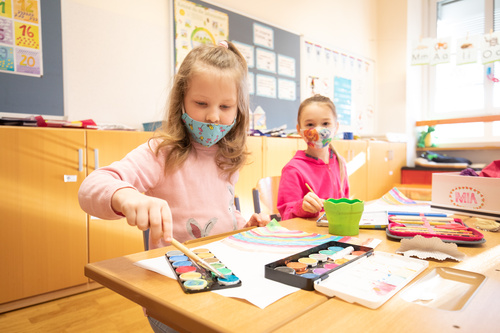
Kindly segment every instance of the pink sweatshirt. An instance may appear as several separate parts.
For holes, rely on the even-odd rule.
[[[133,150],[121,160],[94,171],[83,182],[79,191],[80,207],[89,214],[102,219],[116,219],[124,217],[115,213],[111,206],[111,197],[119,188],[132,187],[147,195],[163,199],[167,201],[171,209],[173,221],[173,237],[181,242],[191,239],[228,232],[242,228],[247,223],[240,213],[236,210],[234,204],[234,186],[238,177],[236,172],[229,181],[221,175],[214,159],[219,146],[205,147],[197,143],[193,143],[194,148],[181,168],[173,173],[165,175],[164,171],[165,159],[165,152],[160,153],[157,158],[154,153],[158,144],[154,139],[150,142],[151,148],[146,143]],[[156,248],[166,246],[164,242],[155,245],[150,242],[150,248]]]
[[[344,161],[345,178],[343,182],[343,191],[340,190],[340,170],[336,155],[330,150],[329,164],[325,164],[322,160],[306,155],[305,151],[297,151],[293,158],[286,164],[282,171],[278,194],[277,207],[283,220],[290,219],[296,217],[318,217],[318,213],[314,214],[307,212],[302,209],[303,198],[309,191],[305,184],[307,183],[319,197],[323,199],[349,197],[349,188],[347,172]]]

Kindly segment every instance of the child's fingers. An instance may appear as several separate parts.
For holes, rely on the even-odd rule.
[[[304,198],[304,204],[306,204],[309,212],[316,212],[321,210],[323,206],[323,200],[319,198],[315,193],[309,192]]]
[[[165,202],[165,206],[162,207],[161,212],[162,220],[163,238],[167,243],[171,242],[173,237],[172,230],[172,217],[171,212],[169,206]]]

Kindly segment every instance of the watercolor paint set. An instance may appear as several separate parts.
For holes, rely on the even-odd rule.
[[[373,248],[334,241],[331,241],[265,265],[265,277],[272,280],[307,290],[315,290],[331,297],[335,296],[351,303],[356,303],[373,309],[377,308],[385,302],[428,267],[429,263],[426,261],[383,252],[374,252]]]
[[[330,241],[325,243],[265,265],[265,278],[269,279],[307,290],[314,290],[314,282],[318,280],[322,280],[326,278],[333,272],[362,258],[373,254],[373,248],[334,241]]]
[[[314,289],[330,297],[337,297],[350,303],[356,303],[369,308],[374,309],[378,308],[392,297],[415,278],[428,267],[429,263],[424,260],[406,257],[399,255],[377,251],[370,256],[365,257],[329,274],[327,279],[315,281]]]
[[[226,278],[220,278],[208,269],[196,263],[181,251],[177,250],[168,251],[165,255],[167,261],[178,281],[181,287],[185,293],[196,293],[222,289],[238,287],[242,285],[242,281],[227,267],[207,249],[194,249],[193,252],[205,262],[222,274]]]

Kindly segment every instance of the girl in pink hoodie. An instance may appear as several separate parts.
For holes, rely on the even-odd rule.
[[[234,190],[240,168],[244,165],[248,153],[246,149],[246,136],[249,120],[249,99],[247,83],[247,66],[243,57],[231,42],[223,42],[218,45],[203,45],[192,50],[186,57],[176,74],[167,109],[165,126],[159,134],[134,150],[121,160],[94,171],[84,180],[79,191],[79,201],[82,209],[91,215],[104,219],[117,219],[125,216],[129,225],[135,226],[141,230],[150,230],[150,248],[167,246],[173,237],[181,242],[191,239],[227,232],[250,226],[264,226],[269,220],[269,216],[254,214],[247,223],[234,205]]]
[[[282,171],[278,194],[277,207],[283,220],[298,217],[317,217],[323,209],[323,199],[349,197],[349,186],[345,160],[335,150],[331,142],[338,129],[338,124],[335,104],[328,98],[318,94],[303,101],[299,108],[297,120],[297,131],[307,143],[307,150],[298,152],[285,166]],[[310,186],[313,191],[309,190],[306,184]]]

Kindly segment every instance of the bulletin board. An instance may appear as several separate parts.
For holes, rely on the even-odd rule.
[[[39,14],[43,27],[39,27],[41,31],[41,41],[43,41],[43,72],[41,71],[35,76],[30,76],[0,72],[0,113],[13,113],[35,115],[47,115],[64,116],[63,97],[62,43],[61,30],[61,7],[60,0],[42,1],[38,0]],[[0,42],[0,46],[6,47],[8,44]],[[0,5],[0,11],[4,8]],[[16,4],[23,2],[17,1]]]
[[[335,104],[340,125],[339,132],[350,131],[357,135],[369,135],[374,133],[375,123],[375,64],[372,60],[355,55],[338,48],[332,47],[303,38],[301,43],[302,61],[303,70],[302,75],[303,86],[302,91],[302,100],[315,94],[319,94],[329,97]]]
[[[266,124],[267,128],[274,128],[284,125],[289,129],[295,129],[297,111],[300,104],[300,49],[301,39],[300,35],[284,30],[230,10],[204,1],[194,0],[173,0],[174,12],[174,57],[177,69],[186,53],[199,43],[209,41],[217,43],[221,40],[230,39],[246,58],[249,72],[250,106],[252,112],[265,112]]]

